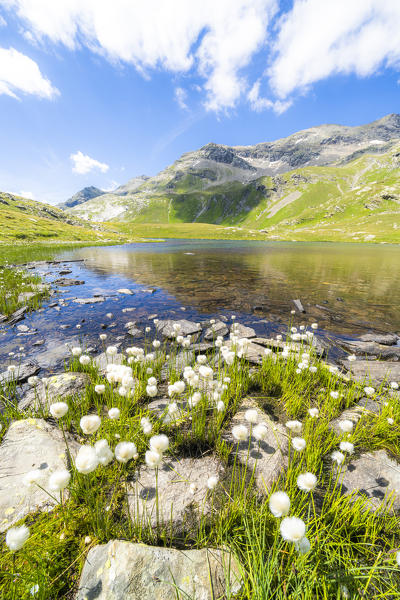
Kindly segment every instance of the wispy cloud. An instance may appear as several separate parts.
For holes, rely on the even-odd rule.
[[[43,76],[36,62],[27,56],[12,48],[6,49],[0,47],[0,94],[4,94],[19,100],[20,94],[29,94],[44,98],[51,99],[58,95],[59,91],[53,86],[47,78]]]

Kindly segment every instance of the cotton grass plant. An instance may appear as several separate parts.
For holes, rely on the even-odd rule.
[[[51,512],[30,515],[16,526],[28,527],[29,535],[22,546],[13,550],[5,540],[0,560],[0,593],[3,598],[61,598],[76,586],[88,548],[115,538],[182,549],[224,546],[231,549],[242,567],[243,585],[240,600],[288,599],[397,598],[400,582],[397,554],[400,544],[398,515],[382,509],[369,511],[366,499],[341,495],[340,479],[348,461],[366,450],[383,449],[400,456],[400,403],[383,388],[370,392],[371,399],[379,395],[383,407],[380,415],[362,414],[358,422],[338,435],[328,425],[362,396],[365,387],[342,379],[339,373],[319,360],[306,342],[307,331],[290,331],[284,350],[266,352],[260,368],[250,368],[245,358],[246,344],[234,332],[230,342],[215,337],[213,347],[203,358],[190,360],[178,370],[173,361],[193,344],[177,330],[173,343],[169,347],[147,332],[145,346],[115,349],[102,339],[109,366],[104,374],[82,346],[72,354],[67,370],[89,373],[91,382],[80,397],[56,398],[37,415],[33,410],[24,413],[15,406],[16,387],[12,382],[1,390],[7,406],[0,418],[4,433],[12,420],[38,415],[45,418],[80,443],[78,455],[69,458],[67,472],[53,474],[51,480],[39,484],[59,500]],[[160,522],[158,500],[156,529],[145,520],[131,520],[126,498],[141,466],[153,469],[156,493],[158,499],[158,469],[167,458],[199,457],[215,453],[225,466],[225,478],[209,473],[204,482],[205,497],[211,499],[211,513],[206,517],[201,506],[196,527],[176,539],[171,524]],[[239,443],[261,442],[265,433],[255,410],[246,412],[246,425],[232,430],[231,419],[247,393],[270,418],[286,423],[289,451],[287,469],[272,486],[260,492],[255,485],[255,471],[246,464],[239,464],[237,453]],[[149,411],[149,403],[160,396],[169,397],[165,412]],[[225,433],[231,430],[236,443],[228,444]],[[343,458],[339,465],[331,458],[338,452]],[[302,349],[293,351],[293,335]]]

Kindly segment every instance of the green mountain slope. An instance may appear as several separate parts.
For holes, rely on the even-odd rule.
[[[400,115],[389,115],[382,119],[361,127],[346,127],[335,125],[325,125],[300,132],[281,140],[250,146],[229,147],[210,143],[199,150],[185,154],[172,165],[140,185],[126,190],[123,195],[116,192],[95,198],[71,209],[71,213],[87,220],[145,224],[206,223],[264,231],[271,239],[329,239],[398,241],[397,220],[400,228],[399,200]]]
[[[101,229],[68,214],[59,209],[52,206],[6,193],[0,193],[0,242],[9,242],[14,240],[27,241],[33,240],[38,241],[52,240],[69,241],[98,241],[110,239],[119,239],[119,236],[112,232],[106,232]]]

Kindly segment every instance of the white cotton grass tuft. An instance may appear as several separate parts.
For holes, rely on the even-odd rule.
[[[130,459],[134,459],[138,458],[138,455],[136,445],[132,442],[123,441],[118,444],[115,449],[115,457],[117,461],[124,464],[128,462]]]
[[[88,445],[83,445],[85,446],[81,446],[76,457],[75,462],[76,469],[81,473],[86,474],[90,473],[96,469],[99,463],[97,455],[94,448]]]
[[[96,442],[94,448],[100,464],[103,466],[106,466],[111,463],[114,457],[114,454],[109,446],[107,439],[101,439]]]
[[[162,454],[153,450],[147,450],[145,454],[145,461],[148,467],[153,469],[158,468],[162,461]]]
[[[300,474],[297,478],[297,486],[298,486],[300,490],[307,492],[313,491],[315,488],[317,484],[317,478],[314,474],[310,472],[305,472],[307,473]]]
[[[95,388],[95,392],[100,395],[105,393],[105,385],[103,384],[96,384],[94,390]]]
[[[312,408],[308,409],[308,413],[310,417],[315,418],[317,418],[319,415],[319,409],[314,407],[315,408]]]
[[[22,548],[30,536],[30,532],[28,526],[23,525],[19,527],[13,527],[8,530],[6,534],[6,538],[5,540],[6,544],[10,551],[14,552]]]
[[[270,496],[269,503],[269,508],[274,517],[279,518],[288,514],[290,509],[290,499],[286,492],[279,491],[274,493]]]
[[[294,433],[300,433],[302,429],[302,424],[300,421],[296,420],[290,420],[292,421],[288,421],[285,423],[286,427]]]
[[[113,407],[108,411],[108,415],[110,419],[114,420],[118,420],[120,417],[120,409],[116,408],[118,407]]]
[[[297,517],[285,517],[282,521],[280,525],[280,531],[282,536],[284,540],[289,542],[296,543],[300,542],[304,537],[306,532],[306,528],[305,524],[303,520]]]
[[[71,475],[67,469],[62,469],[52,473],[49,478],[48,486],[50,490],[56,492],[60,492],[65,489],[68,485],[71,479]]]
[[[400,552],[399,550],[396,554],[396,561],[399,566],[400,566]]]
[[[334,451],[331,455],[331,459],[339,465],[340,465],[344,462],[345,456],[342,452],[338,451]]]
[[[292,437],[292,445],[295,450],[299,452],[303,451],[305,449],[306,445],[306,440],[303,438],[298,437],[294,437],[293,439]]]
[[[90,435],[94,434],[99,428],[101,424],[101,418],[97,415],[86,415],[81,418],[80,422],[80,426],[82,430],[85,434]]]
[[[82,353],[82,349],[79,347],[73,347],[71,350],[72,355],[76,357],[80,356]]]
[[[347,419],[345,419],[340,421],[339,420],[338,426],[343,433],[348,433],[352,432],[354,425],[352,421]]]
[[[56,419],[62,418],[68,411],[68,406],[69,405],[64,402],[55,402],[57,403],[52,403],[49,408],[50,414]]]
[[[243,425],[237,425],[232,428],[232,434],[233,436],[238,442],[247,440],[248,436],[248,429]]]
[[[207,481],[207,485],[208,489],[213,490],[215,489],[219,482],[219,478],[217,475],[213,475],[209,477]]]
[[[245,415],[244,416],[246,421],[251,424],[256,424],[258,420],[258,414],[257,410],[253,409],[248,409],[245,413]]]
[[[254,437],[257,441],[261,441],[265,440],[268,436],[269,430],[266,424],[264,423],[260,423],[254,427],[253,432]]]
[[[36,487],[37,485],[42,486],[45,475],[43,471],[39,469],[35,469],[28,472],[24,475],[23,480],[23,484],[27,486],[27,487],[31,489]]]
[[[364,387],[364,391],[367,396],[369,397],[374,395],[375,391],[376,390],[372,387],[366,386],[368,387]]]
[[[85,365],[85,366],[90,364],[91,359],[90,358],[88,355],[81,355],[79,359],[80,364]]]
[[[346,441],[342,441],[339,446],[341,451],[343,452],[347,452],[349,454],[353,454],[354,452],[354,444],[350,442]]]
[[[164,434],[159,434],[161,435],[156,435],[151,437],[149,442],[150,448],[151,450],[160,454],[161,454],[167,450],[169,446],[169,441],[168,437]]]

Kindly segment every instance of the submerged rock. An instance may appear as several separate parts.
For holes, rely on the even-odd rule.
[[[67,454],[65,444],[61,430],[41,419],[26,419],[12,422],[0,445],[0,532],[4,531],[31,512],[39,510],[51,510],[57,502],[35,484],[30,492],[24,481],[25,474],[33,470],[39,470],[44,474],[40,486],[46,489],[49,476],[53,472],[67,467]],[[68,445],[72,456],[76,454],[79,445],[67,434]]]
[[[390,458],[385,450],[380,450],[374,452],[364,453],[358,458],[351,461],[345,468],[340,476],[341,488],[343,493],[349,494],[355,492],[357,497],[362,497],[367,499],[369,504],[372,509],[376,509],[380,507],[385,499],[385,505],[390,504],[393,499],[393,504],[392,508],[396,510],[400,509],[400,468],[399,464]]]
[[[128,502],[130,518],[137,524],[144,527],[149,526],[154,529],[158,524],[177,536],[195,532],[197,526],[201,519],[208,519],[211,515],[212,498],[213,494],[207,487],[207,480],[212,475],[218,475],[221,479],[225,470],[217,458],[210,456],[205,456],[201,458],[183,458],[179,460],[166,458],[158,469],[158,520],[157,516],[157,501],[155,470],[146,466],[142,467],[135,483],[128,488]]]
[[[223,434],[223,439],[227,442],[233,445],[233,452],[237,454],[237,458],[242,465],[247,465],[247,473],[250,478],[254,471],[255,482],[258,490],[263,493],[271,488],[272,484],[277,480],[287,465],[288,437],[284,427],[281,424],[273,422],[256,404],[253,399],[247,398],[243,402],[234,416],[229,426],[229,430]],[[257,423],[264,423],[266,427],[266,435],[264,440],[259,442],[252,436],[250,442],[247,440],[238,443],[232,433],[232,427],[239,425],[245,425],[249,431],[251,427],[245,418],[245,412],[250,409],[257,411]]]
[[[91,381],[89,375],[85,373],[76,373],[68,372],[48,377],[46,382],[39,381],[37,385],[26,392],[18,404],[18,408],[23,410],[30,408],[37,410],[41,408],[47,409],[50,404],[59,400],[65,400],[66,397],[78,395],[83,393],[86,387]]]
[[[399,337],[395,334],[388,333],[384,334],[374,333],[369,333],[362,335],[359,339],[363,342],[373,342],[384,345],[392,345],[396,344]]]
[[[175,598],[187,598],[191,600],[215,600],[225,598],[229,589],[229,595],[239,593],[241,586],[241,573],[239,565],[231,553],[225,549],[177,550],[172,548],[156,547],[116,540],[112,540],[105,545],[97,545],[89,551],[82,573],[77,594],[74,600],[171,600]]]
[[[95,296],[97,297],[87,298],[76,298],[72,301],[76,303],[83,305],[87,304],[100,303],[105,301],[105,298],[102,296]]]
[[[75,279],[65,278],[60,278],[52,282],[56,285],[65,287],[70,286],[82,285],[86,282],[84,281]]]
[[[385,345],[373,342],[365,341],[343,340],[340,344],[352,353],[385,359],[393,359],[398,360],[400,357],[400,346],[394,345],[393,346]]]

